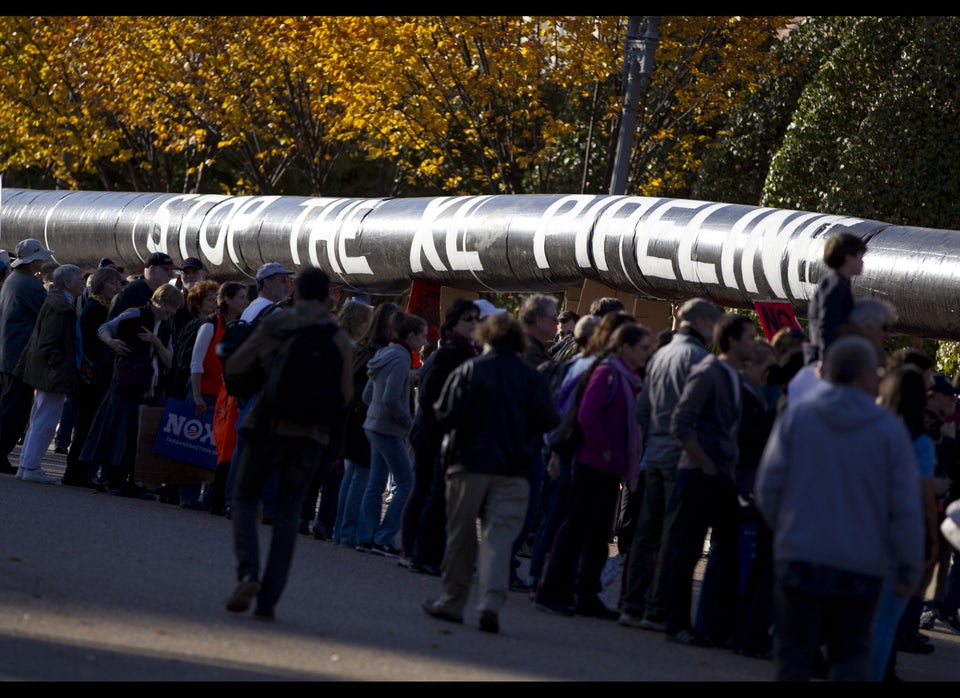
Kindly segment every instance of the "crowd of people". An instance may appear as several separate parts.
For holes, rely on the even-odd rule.
[[[959,380],[934,373],[934,360],[916,348],[886,352],[897,309],[883,298],[854,297],[852,281],[862,272],[867,246],[857,235],[843,230],[827,239],[823,258],[828,270],[809,302],[809,330],[784,326],[767,342],[751,318],[697,297],[673,304],[673,327],[655,335],[613,297],[598,298],[584,315],[560,310],[552,294],[528,293],[515,314],[482,299],[455,299],[445,310],[437,342],[428,341],[428,322],[390,302],[335,301],[322,270],[295,273],[272,261],[259,267],[252,303],[245,284],[210,280],[199,258],[177,265],[163,252],[149,256],[142,275],[128,281],[109,259],[90,275],[71,263],[43,269],[53,254],[34,239],[21,241],[14,256],[0,254],[0,470],[26,482],[55,484],[41,468],[41,456],[54,442],[58,425],[71,424],[64,485],[98,488],[114,494],[162,500],[232,518],[238,580],[226,608],[271,620],[286,581],[296,539],[299,534],[393,560],[414,573],[438,577],[438,592],[421,606],[433,618],[461,624],[474,583],[479,629],[499,633],[502,609],[513,591],[545,613],[598,618],[665,635],[666,641],[774,660],[776,678],[895,681],[898,653],[931,653],[928,630],[940,621],[960,634],[960,570],[956,551],[939,531],[946,505],[960,497],[960,452],[956,437]],[[343,358],[343,419],[323,427],[292,425],[274,415],[259,394],[231,394],[216,348],[229,323],[238,318],[259,323],[225,374],[267,374],[283,334],[314,322],[339,324],[335,340]],[[170,396],[191,401],[198,416],[213,412],[218,465],[212,482],[148,490],[136,481],[136,445],[139,405],[162,406]],[[274,526],[267,564],[260,571],[257,522]],[[22,437],[18,467],[8,456]],[[693,588],[705,556],[699,595]],[[609,582],[611,561],[620,584]]]

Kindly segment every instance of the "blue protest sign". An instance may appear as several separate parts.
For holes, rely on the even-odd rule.
[[[157,432],[152,453],[184,461],[200,467],[216,470],[217,462],[217,453],[212,424],[214,410],[208,408],[203,417],[196,417],[194,403],[171,398],[167,402],[164,414]]]

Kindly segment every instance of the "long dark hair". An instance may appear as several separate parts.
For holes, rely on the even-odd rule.
[[[368,359],[380,348],[387,345],[393,335],[393,320],[395,315],[399,310],[399,306],[391,302],[386,302],[377,306],[374,311],[372,320],[367,331],[358,341],[356,347],[356,358],[363,360]]]
[[[887,372],[880,384],[878,392],[879,402],[896,414],[904,421],[913,438],[915,438],[924,431],[924,419],[926,400],[926,388],[923,373],[917,366],[910,364],[904,364]]]
[[[627,345],[632,346],[638,343],[645,337],[651,335],[651,331],[645,326],[635,321],[631,315],[630,320],[619,325],[609,336],[602,350],[595,356],[587,370],[585,370],[579,379],[580,383],[576,389],[583,391],[595,369],[610,356],[620,351],[622,347]],[[615,313],[608,313],[605,317],[609,317]]]

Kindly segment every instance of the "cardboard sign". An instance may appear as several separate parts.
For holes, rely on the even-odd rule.
[[[756,301],[754,305],[766,338],[770,342],[777,331],[786,326],[790,326],[803,329],[797,320],[791,304],[787,302],[777,301]]]
[[[217,453],[213,430],[213,409],[207,409],[203,417],[197,417],[194,412],[195,407],[192,402],[171,398],[167,402],[154,442],[153,453],[166,456],[215,471],[217,466]]]

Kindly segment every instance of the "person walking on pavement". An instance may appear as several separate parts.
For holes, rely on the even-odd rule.
[[[228,611],[239,613],[246,612],[255,598],[257,602],[253,615],[262,620],[273,620],[275,607],[286,585],[295,547],[299,517],[306,491],[326,447],[334,437],[336,425],[295,422],[275,417],[266,399],[261,394],[239,424],[244,443],[240,456],[232,505],[233,543],[236,560],[237,585],[225,604]],[[295,281],[295,303],[288,309],[264,319],[228,362],[225,373],[231,380],[251,375],[264,376],[273,364],[286,337],[308,326],[334,323],[326,303],[329,292],[329,276],[321,269],[312,266],[301,273]],[[257,507],[266,481],[273,472],[279,472],[276,511],[266,565],[261,572],[257,516]],[[348,404],[352,396],[352,345],[346,331],[338,327],[330,339],[341,356],[339,391],[343,405]]]
[[[442,564],[442,594],[421,604],[424,612],[433,617],[461,624],[476,565],[479,590],[478,608],[480,631],[499,633],[499,611],[507,600],[513,545],[522,526],[530,493],[530,472],[542,444],[542,435],[560,422],[545,377],[521,358],[527,341],[519,321],[507,312],[486,317],[477,330],[476,339],[484,345],[484,353],[457,366],[448,378],[434,408],[436,418],[446,433],[440,457],[446,465],[447,541]],[[477,518],[481,520],[478,556]]]

